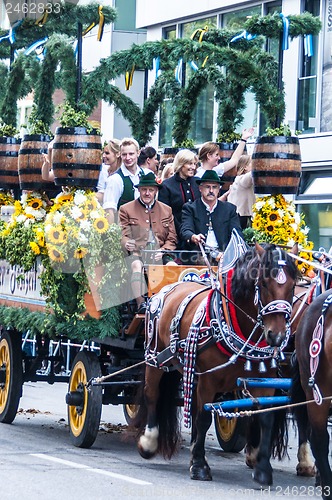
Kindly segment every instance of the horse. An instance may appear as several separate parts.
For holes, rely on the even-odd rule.
[[[166,286],[150,299],[146,316],[146,369],[142,404],[146,410],[146,417],[141,424],[141,434],[138,440],[138,450],[143,458],[151,458],[160,452],[165,458],[171,458],[177,449],[180,439],[179,408],[176,404],[182,372],[184,399],[184,423],[189,427],[192,422],[190,476],[192,480],[212,481],[212,476],[205,454],[205,439],[212,420],[212,414],[204,409],[204,404],[215,401],[221,395],[232,391],[236,388],[237,378],[245,376],[248,361],[252,366],[251,376],[261,378],[263,370],[269,376],[276,376],[276,364],[281,350],[288,342],[292,300],[298,272],[294,262],[285,251],[273,245],[268,245],[264,248],[256,243],[255,247],[248,249],[237,261],[226,277],[219,277],[220,287],[197,282],[178,283]],[[279,412],[261,413],[258,418],[261,430],[259,448],[252,478],[262,485],[272,485],[273,475],[270,460],[273,444],[276,455],[281,459],[286,453],[285,411],[281,419],[275,416]],[[259,395],[273,395],[274,389],[259,389]],[[252,396],[257,395],[257,390],[252,389]],[[264,366],[267,362],[271,363],[270,367]]]
[[[332,307],[332,293],[330,289],[325,292],[318,296],[307,309],[303,315],[299,324],[295,341],[295,354],[292,393],[292,402],[299,405],[294,407],[294,412],[299,425],[309,428],[310,444],[317,468],[316,483],[321,489],[322,498],[332,499],[332,472],[328,461],[329,435],[327,428],[327,423],[330,410],[332,395]],[[306,401],[307,405],[300,405]]]

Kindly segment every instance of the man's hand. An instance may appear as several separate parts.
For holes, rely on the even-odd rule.
[[[128,252],[132,252],[136,250],[136,245],[135,240],[131,239],[132,240],[128,240],[125,244],[125,247]]]
[[[197,245],[200,243],[204,243],[205,241],[205,237],[204,235],[200,233],[201,234],[193,234],[191,237],[191,241]]]
[[[159,251],[157,252],[155,252],[154,256],[154,260],[157,261],[158,261],[162,260],[163,254],[163,252]]]

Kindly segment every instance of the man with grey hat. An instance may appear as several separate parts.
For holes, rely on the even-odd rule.
[[[122,231],[122,246],[129,258],[132,273],[131,280],[131,286],[138,305],[138,312],[143,313],[146,307],[142,291],[144,285],[142,275],[143,264],[142,253],[143,249],[154,250],[154,261],[163,265],[163,257],[167,256],[167,251],[172,251],[176,249],[177,239],[174,223],[174,219],[171,208],[156,199],[158,191],[162,185],[158,184],[154,174],[151,172],[146,175],[142,175],[137,185],[135,185],[139,192],[139,198],[135,200],[122,205],[119,210],[119,221]],[[173,260],[170,256],[170,262]]]
[[[186,203],[183,207],[182,211],[181,238],[185,243],[188,250],[196,250],[199,243],[204,244],[207,251],[217,260],[220,258],[220,252],[224,251],[230,239],[232,231],[235,227],[241,236],[241,227],[239,218],[234,205],[226,201],[222,201],[218,200],[219,193],[222,182],[215,171],[209,170],[204,173],[202,177],[196,180],[201,196],[192,203]]]

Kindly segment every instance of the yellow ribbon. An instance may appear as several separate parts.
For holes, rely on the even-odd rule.
[[[41,17],[35,21],[35,25],[39,25],[37,26],[42,27],[46,22],[48,17],[48,13],[45,9]]]
[[[206,57],[203,62],[202,67],[203,68],[204,68],[209,57],[210,56],[206,56]]]
[[[105,18],[103,13],[102,12],[103,6],[100,5],[98,8],[99,18],[99,25],[98,30],[97,41],[101,41],[102,39],[104,27],[105,22]]]
[[[198,42],[201,43],[203,39],[204,35],[208,30],[209,28],[207,24],[203,29],[196,29],[192,34],[190,37],[190,39],[194,40],[196,35],[196,34],[200,33],[199,34]]]
[[[96,23],[94,22],[93,22],[83,31],[82,35],[83,37],[87,34],[95,27]]]
[[[135,69],[135,65],[134,63],[130,72],[128,70],[125,74],[125,86],[127,91],[129,90],[132,85],[133,81],[133,77]]]

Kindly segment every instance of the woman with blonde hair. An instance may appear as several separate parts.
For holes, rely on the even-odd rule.
[[[237,165],[237,175],[233,183],[230,187],[230,191],[228,195],[228,201],[234,204],[237,208],[237,212],[240,218],[241,228],[244,229],[251,226],[251,219],[253,212],[252,207],[256,200],[255,198],[251,168],[251,156],[247,155],[241,155]]]
[[[120,145],[120,141],[117,139],[112,139],[104,146],[103,155],[102,153],[103,164],[101,168],[97,185],[97,198],[101,204],[103,200],[103,195],[105,190],[107,178],[115,172],[119,168],[121,164]]]
[[[175,157],[173,163],[174,175],[169,178],[164,180],[162,184],[162,188],[159,193],[158,200],[166,204],[172,208],[176,231],[180,241],[180,230],[182,214],[182,208],[185,203],[193,201],[200,196],[199,189],[194,177],[195,173],[196,163],[195,153],[187,149],[183,149],[178,152]]]
[[[173,163],[170,163],[166,164],[162,171],[160,178],[160,179],[162,182],[167,179],[174,175],[174,170]]]

